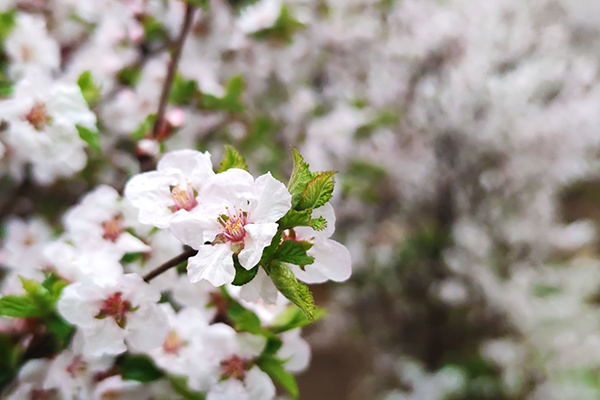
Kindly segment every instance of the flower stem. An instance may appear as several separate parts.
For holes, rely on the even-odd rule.
[[[187,260],[187,259],[196,255],[198,251],[191,248],[187,248],[184,252],[177,256],[169,260],[155,269],[151,271],[143,277],[144,281],[148,282],[173,267],[174,267]]]
[[[187,3],[183,25],[179,36],[172,51],[171,59],[168,66],[167,75],[163,86],[152,134],[153,139],[157,139],[165,124],[164,118],[169,96],[175,75],[177,70],[177,66],[182,52],[183,45],[192,25],[195,7],[189,3]]]

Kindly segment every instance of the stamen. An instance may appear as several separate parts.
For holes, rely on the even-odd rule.
[[[226,209],[227,214],[222,214],[217,218],[217,222],[222,226],[223,235],[231,242],[238,242],[243,241],[246,232],[244,227],[247,222],[247,212],[244,211],[235,207],[233,212],[227,206]]]
[[[171,196],[175,204],[170,208],[174,212],[183,209],[190,211],[198,205],[198,203],[195,197],[196,193],[188,181],[187,184],[183,189],[178,185],[171,187]]]
[[[102,223],[104,230],[103,238],[110,241],[115,242],[120,236],[124,231],[122,223],[122,215],[117,215],[110,220]]]
[[[36,130],[40,130],[51,121],[51,118],[46,114],[46,108],[45,104],[37,101],[29,112],[25,117],[26,119]]]
[[[246,370],[246,364],[244,360],[236,355],[234,355],[229,358],[221,362],[221,366],[223,371],[223,375],[227,378],[230,378],[242,380],[245,378]]]

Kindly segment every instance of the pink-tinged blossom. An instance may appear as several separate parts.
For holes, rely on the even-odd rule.
[[[243,399],[248,400],[269,400],[275,397],[275,387],[269,376],[253,364],[253,360],[260,355],[266,344],[266,337],[244,333],[238,333],[228,325],[217,323],[210,326],[194,339],[199,343],[196,348],[202,351],[196,355],[203,362],[197,362],[194,371],[190,374],[189,385],[193,389],[207,392],[207,400]]]
[[[13,97],[0,102],[0,117],[9,124],[5,134],[5,143],[9,149],[11,166],[16,176],[24,164],[31,162],[34,179],[42,184],[48,184],[60,177],[68,177],[84,168],[87,160],[85,150],[87,144],[80,136],[76,126],[79,125],[92,131],[96,131],[96,116],[89,109],[78,86],[74,84],[68,84],[52,81],[48,76],[37,73],[29,73],[15,84]]]
[[[10,69],[12,77],[20,77],[28,70],[34,69],[47,73],[51,73],[57,71],[60,65],[60,51],[58,42],[49,36],[46,27],[46,23],[44,19],[41,15],[33,15],[25,13],[19,13],[16,20],[16,25],[6,40],[4,46],[7,54],[10,60]]]
[[[132,177],[128,182],[125,188],[125,196],[139,211],[139,219],[141,223],[152,225],[161,228],[167,228],[175,215],[187,215],[198,207],[198,194],[202,186],[207,179],[214,175],[210,158],[210,154],[191,150],[180,150],[168,153],[159,161],[156,171],[146,172]]]
[[[77,326],[81,331],[84,337],[83,355],[87,357],[99,357],[106,354],[111,355],[119,354],[129,349],[136,351],[145,351],[161,345],[167,334],[168,328],[165,315],[156,304],[160,298],[160,294],[157,290],[145,283],[139,275],[133,274],[127,274],[116,280],[112,279],[96,279],[92,281],[80,282],[71,285],[65,288],[57,305],[60,314],[69,322]]]
[[[255,180],[247,171],[233,168],[216,175],[206,182],[199,194],[199,207],[196,212],[175,217],[171,223],[171,231],[184,243],[198,250],[198,254],[188,260],[188,276],[193,283],[205,279],[209,281],[215,286],[231,283],[235,275],[233,255],[237,254],[240,263],[243,268],[250,270],[259,262],[265,247],[269,245],[278,228],[277,221],[291,208],[291,196],[284,185],[275,179],[268,173],[259,177]],[[212,243],[204,245],[207,241]]]
[[[126,200],[121,198],[115,189],[106,185],[100,185],[81,199],[79,204],[69,210],[63,218],[65,227],[73,242],[81,248],[104,248],[107,253],[114,253],[122,257],[125,253],[146,252],[152,250],[149,246],[127,231],[133,227],[137,222],[133,208]]]
[[[209,326],[209,320],[206,313],[201,312],[198,308],[183,308],[177,312],[168,304],[160,304],[159,306],[164,312],[168,320],[168,333],[161,346],[149,351],[148,353],[159,367],[172,374],[189,377],[198,361],[196,358],[198,350],[193,348],[199,343],[193,339]]]
[[[283,234],[285,238],[301,241],[308,241],[314,245],[307,251],[307,255],[314,257],[314,263],[302,267],[289,264],[297,278],[302,281],[308,283],[320,283],[330,280],[339,282],[344,281],[350,277],[352,270],[352,262],[350,254],[347,248],[336,241],[329,239],[335,229],[335,217],[333,208],[330,204],[327,204],[314,211],[312,216],[313,218],[324,217],[327,222],[327,227],[321,231],[316,231],[308,227],[297,227]]]
[[[11,219],[6,224],[6,233],[5,240],[0,250],[0,265],[28,279],[43,279],[42,271],[45,269],[46,264],[43,252],[45,247],[51,238],[51,228],[44,220],[38,218],[25,221],[18,219]]]

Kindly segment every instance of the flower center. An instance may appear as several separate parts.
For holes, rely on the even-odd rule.
[[[184,188],[180,187],[180,185],[173,186],[170,188],[171,196],[175,204],[170,208],[174,212],[183,209],[190,211],[199,204],[198,203],[195,197],[196,194],[189,181]]]
[[[242,380],[245,378],[246,368],[244,360],[236,355],[234,355],[229,358],[221,362],[223,374],[226,378],[230,378]]]
[[[110,220],[102,223],[102,226],[104,230],[103,238],[110,241],[115,242],[120,236],[124,230],[122,223],[122,215],[117,215]]]
[[[178,354],[180,350],[184,345],[184,341],[180,337],[175,331],[171,330],[168,334],[163,344],[163,351],[168,354]]]
[[[78,356],[73,358],[72,362],[67,366],[66,370],[73,379],[74,379],[79,376],[81,376],[85,374],[87,370],[87,366],[85,362],[83,361],[81,357]]]
[[[217,221],[221,226],[223,234],[229,241],[238,242],[243,240],[246,232],[244,227],[247,222],[247,217],[248,213],[234,207],[233,211],[226,207],[227,214],[221,214],[217,219]]]
[[[96,316],[97,319],[103,319],[107,317],[111,317],[115,319],[116,322],[119,327],[124,328],[126,324],[126,313],[134,311],[137,309],[132,307],[129,301],[122,299],[122,293],[118,292],[106,299]]]
[[[36,102],[28,113],[25,118],[35,129],[39,131],[46,125],[50,122],[51,118],[46,114],[46,108],[45,104],[40,102]]]

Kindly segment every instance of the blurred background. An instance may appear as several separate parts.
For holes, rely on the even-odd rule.
[[[218,161],[224,144],[232,144],[247,158],[251,173],[269,172],[286,182],[292,167],[289,145],[298,149],[314,170],[338,170],[334,201],[337,217],[335,238],[352,252],[354,273],[349,282],[311,285],[318,304],[329,310],[329,316],[304,332],[314,351],[310,368],[299,378],[301,397],[309,400],[366,399],[403,400],[580,400],[600,398],[600,269],[597,232],[600,212],[600,2],[594,0],[288,0],[210,0],[210,7],[198,11],[184,46],[167,114],[171,125],[162,150],[189,148],[209,150]],[[100,182],[121,189],[128,178],[139,171],[137,141],[147,133],[146,117],[156,110],[169,58],[166,50],[181,28],[183,2],[154,0],[77,2],[72,0],[0,1],[2,16],[13,15],[10,32],[4,17],[3,89],[15,82],[15,45],[28,41],[15,36],[37,21],[41,36],[58,44],[61,58],[53,73],[56,79],[75,81],[88,70],[100,92],[92,108],[98,118],[102,156],[89,153],[86,169],[41,184],[27,170],[32,161],[11,154],[11,139],[2,131],[0,141],[7,150],[0,161],[3,174],[0,180],[0,217],[40,215],[58,222],[63,211]]]

